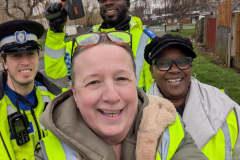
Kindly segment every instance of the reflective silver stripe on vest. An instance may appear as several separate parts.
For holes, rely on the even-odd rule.
[[[164,132],[163,135],[162,141],[160,146],[158,150],[159,154],[160,154],[161,160],[166,160],[167,158],[168,152],[170,141],[170,139],[169,128],[167,127]]]
[[[41,140],[39,141],[40,143],[41,149],[44,160],[49,160],[47,155],[44,143],[45,142]]]
[[[43,95],[41,96],[42,98],[44,106],[46,102],[50,102],[50,97],[48,96]]]
[[[70,147],[66,144],[64,142],[60,141],[62,147],[64,151],[66,160],[78,160],[77,155],[77,153]]]
[[[149,36],[144,32],[142,32],[141,37],[139,41],[138,47],[137,50],[135,57],[136,71],[137,79],[136,86],[139,86],[140,79],[142,68],[143,70],[144,60],[144,51],[145,47],[148,43],[149,39]]]
[[[46,87],[42,86],[38,86],[41,92],[42,91],[48,91]]]
[[[7,115],[9,115],[15,112],[17,111],[11,106],[13,105],[7,105]]]
[[[65,159],[68,160],[78,160],[77,155],[77,154],[73,149],[63,142],[59,140],[62,148],[63,148],[64,153],[65,155]],[[40,140],[40,144],[42,152],[44,159],[45,160],[49,160],[47,155],[44,143],[44,141]],[[50,154],[54,154],[55,153],[50,153]],[[56,153],[58,152],[54,152]]]
[[[231,147],[232,149],[231,144],[231,139],[229,130],[228,125],[226,120],[221,128],[223,132],[225,140],[225,160],[232,160],[231,151]]]
[[[45,95],[41,95],[44,106],[46,102],[50,102],[50,97]],[[48,91],[46,87],[44,86],[38,86],[40,91]]]
[[[164,132],[163,135],[162,141],[160,146],[158,150],[159,154],[160,154],[161,160],[167,160],[167,158],[170,142],[170,138],[169,127],[167,127]],[[185,141],[186,135],[185,130],[183,129],[184,131],[184,137],[178,147],[178,148],[182,146]],[[183,127],[184,129],[184,124],[179,114],[177,113],[180,119],[182,125],[182,129]]]
[[[64,56],[65,52],[65,48],[59,49],[60,50],[55,50],[50,48],[45,45],[45,54],[54,59],[58,59]]]

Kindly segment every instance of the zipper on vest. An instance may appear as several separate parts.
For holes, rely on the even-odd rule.
[[[9,153],[5,143],[2,136],[1,132],[0,131],[0,136],[3,143],[5,149],[7,153],[10,160],[12,160]]]

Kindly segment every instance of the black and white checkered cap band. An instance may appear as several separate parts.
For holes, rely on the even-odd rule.
[[[4,45],[8,43],[15,42],[17,42],[15,36],[16,35],[11,35],[9,36],[8,36],[4,38],[0,41],[0,48]],[[38,39],[36,35],[32,33],[27,33],[26,35],[27,41],[33,40],[39,43]]]

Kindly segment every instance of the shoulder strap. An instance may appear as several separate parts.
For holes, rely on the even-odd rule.
[[[147,28],[146,27],[143,31],[151,38],[153,39],[156,35],[149,29]]]

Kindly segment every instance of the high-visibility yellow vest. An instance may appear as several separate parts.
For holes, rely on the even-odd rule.
[[[175,123],[167,127],[164,132],[163,135],[161,143],[159,146],[158,151],[156,154],[156,160],[170,160],[175,153],[178,148],[184,143],[185,139],[185,133],[184,126],[180,117],[177,114]],[[59,140],[56,136],[51,133],[48,136],[39,141],[42,151],[44,159],[55,160],[77,160],[76,153],[75,151],[63,142]]]
[[[202,151],[209,159],[210,160],[231,160],[232,158],[232,151],[236,143],[239,132],[238,123],[239,123],[237,117],[235,109],[231,111],[223,125],[219,130],[216,135],[214,135],[204,147],[203,149],[202,147]]]
[[[202,149],[202,151],[209,159],[210,160],[228,160],[232,159],[232,151],[236,143],[239,132],[239,124],[236,111],[237,110],[233,109],[228,116],[225,121],[223,125],[219,130],[209,141]],[[227,94],[227,91],[225,89],[221,89],[221,91],[226,94]]]
[[[63,78],[71,73],[71,61],[72,41],[65,43],[64,40],[65,33],[55,33],[49,29],[47,33],[47,36],[45,44],[45,52],[44,56],[45,66],[46,75],[54,79]],[[145,33],[142,24],[141,20],[137,17],[133,16],[129,24],[130,28],[129,32],[132,34],[132,50],[134,54],[136,66],[137,83],[136,86],[146,91],[150,88],[152,79],[151,73],[149,69],[149,65],[144,59],[144,51],[145,47],[151,40],[148,34]],[[92,32],[106,32],[115,31],[115,28],[107,29],[100,29],[100,24],[93,26]],[[74,50],[77,45],[75,43]]]
[[[8,160],[10,155],[12,160],[24,160],[22,159],[31,160],[35,160],[34,156],[34,152],[35,146],[39,139],[37,128],[35,122],[31,113],[32,112],[28,110],[26,111],[25,112],[28,118],[29,122],[30,125],[28,129],[30,140],[30,141],[20,146],[17,145],[15,138],[10,132],[10,128],[8,123],[7,116],[17,111],[16,107],[13,105],[11,101],[6,94],[5,94],[3,98],[0,102],[0,130],[1,134],[0,143],[0,160]],[[45,102],[48,102],[56,96],[52,94],[47,90],[47,88],[43,86],[37,86],[36,89],[36,94],[38,102],[37,106],[34,110],[37,121],[40,128],[40,131],[41,137],[47,136],[48,133],[47,130],[42,127],[38,120],[43,111],[45,106]],[[23,114],[22,110],[21,111]],[[9,152],[9,157],[8,155]]]

